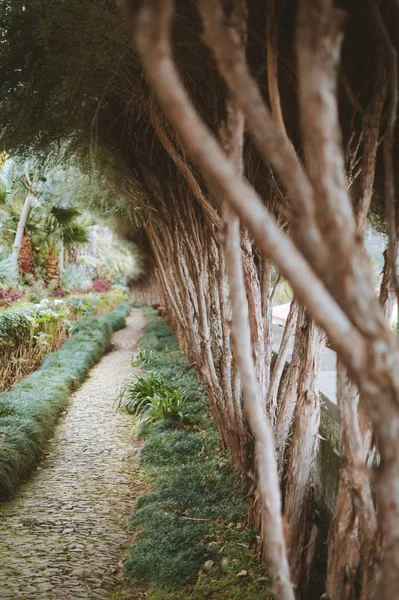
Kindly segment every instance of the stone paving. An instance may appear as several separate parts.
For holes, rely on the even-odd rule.
[[[128,543],[126,520],[131,511],[134,495],[134,467],[137,450],[131,435],[131,418],[115,410],[114,403],[117,390],[123,381],[132,374],[131,357],[140,331],[144,324],[144,315],[135,308],[128,320],[127,328],[114,334],[112,340],[113,348],[92,371],[89,378],[73,396],[68,411],[61,420],[47,455],[32,478],[24,485],[16,498],[0,506],[0,599],[5,600],[73,600],[81,599],[100,600],[111,599],[122,580],[121,567],[123,551]]]

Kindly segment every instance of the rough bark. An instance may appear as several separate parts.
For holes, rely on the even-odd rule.
[[[19,256],[18,263],[19,270],[23,277],[27,275],[35,276],[35,267],[33,257],[33,253],[31,241],[29,235],[25,232],[22,242]]]
[[[47,285],[56,288],[60,288],[60,271],[59,267],[58,258],[55,248],[52,246],[49,251],[46,266],[46,270],[45,277]]]
[[[343,13],[329,1],[320,0],[314,3],[309,0],[302,0],[298,16],[297,49],[301,126],[309,175],[317,200],[315,204],[315,213],[319,227],[328,246],[327,252],[330,269],[324,273],[324,279],[331,293],[345,310],[358,329],[368,335],[375,335],[386,325],[375,294],[368,261],[363,245],[358,243],[356,223],[348,192],[339,121],[337,98],[337,71],[342,40]],[[372,311],[374,319],[369,319]]]
[[[288,480],[285,497],[284,512],[289,532],[289,559],[293,581],[297,588],[297,596],[306,599],[308,595],[304,567],[312,561],[306,560],[306,555],[310,554],[313,549],[309,544],[313,516],[309,504],[309,495],[311,480],[311,476],[319,444],[320,402],[318,384],[318,377],[321,365],[321,356],[324,345],[324,335],[307,313],[300,327],[300,368],[297,391],[297,402],[295,412],[294,434],[290,447],[290,457],[288,467]]]
[[[226,262],[229,275],[231,299],[233,314],[232,330],[235,352],[240,371],[243,390],[245,412],[254,438],[255,446],[255,457],[259,495],[265,546],[273,580],[276,598],[295,599],[291,583],[286,551],[281,510],[281,502],[277,469],[274,452],[272,431],[265,412],[253,362],[246,295],[242,269],[239,220],[229,208],[225,213],[226,227]]]
[[[343,257],[352,263],[348,278],[340,283],[337,295],[331,287],[329,273],[323,273],[323,280],[329,287],[329,292],[297,249],[278,227],[254,191],[248,184],[237,176],[212,135],[200,120],[181,84],[171,57],[169,33],[173,5],[166,0],[155,0],[144,5],[137,15],[136,44],[142,58],[148,80],[156,92],[163,109],[178,134],[186,153],[197,165],[209,185],[231,205],[251,232],[261,252],[270,256],[290,282],[297,297],[305,303],[311,313],[322,327],[361,387],[362,398],[374,423],[379,440],[382,460],[377,484],[380,520],[384,535],[384,589],[380,591],[382,599],[396,597],[399,585],[399,571],[397,567],[399,548],[399,452],[397,441],[399,434],[398,387],[398,344],[386,325],[382,311],[371,297],[369,287],[369,275],[363,280],[359,273],[351,280],[359,253]],[[341,195],[337,208],[344,199],[342,188],[336,189],[335,184],[342,184],[340,176],[325,196],[330,203],[335,190]],[[337,260],[336,255],[332,255],[328,266],[337,274],[334,264]],[[359,284],[357,301],[352,303],[356,295],[354,282]],[[317,8],[324,15],[325,7],[316,2]],[[365,275],[362,258],[359,262],[361,274]],[[282,158],[278,146],[275,153]],[[345,229],[349,225],[341,220],[342,225]],[[338,298],[342,307],[337,305]]]
[[[278,411],[276,424],[274,429],[275,443],[279,471],[281,478],[283,474],[285,454],[298,396],[298,383],[302,353],[301,350],[302,341],[301,334],[302,323],[304,318],[304,307],[299,307],[293,348],[292,359],[284,377],[280,385]]]
[[[272,422],[275,423],[277,416],[278,408],[277,404],[279,387],[284,368],[286,364],[291,345],[293,340],[298,313],[298,305],[295,299],[291,303],[291,304],[280,345],[271,375],[269,389],[268,387],[267,399],[266,403],[270,412],[273,416]]]
[[[244,249],[247,260],[247,269],[244,269],[239,218],[227,203],[223,212],[226,230],[225,243],[226,264],[230,289],[230,300],[232,308],[232,336],[235,354],[242,382],[244,409],[254,440],[256,481],[259,498],[258,504],[261,512],[261,525],[265,550],[272,574],[274,591],[279,599],[294,600],[294,592],[291,582],[287,557],[281,508],[281,500],[277,467],[274,450],[272,427],[265,411],[262,375],[256,370],[257,361],[256,350],[263,356],[264,338],[258,334],[264,331],[254,313],[256,309],[252,307],[252,318],[256,319],[252,329],[259,336],[255,341],[251,336],[251,318],[248,303],[248,290],[253,293],[259,290],[258,282],[254,282],[255,276],[254,271],[249,268],[248,253],[248,244]],[[244,116],[233,104],[229,105],[229,119],[226,132],[231,143],[229,158],[239,174],[243,173],[242,162],[242,154],[244,130]],[[238,20],[245,14],[245,3],[239,3]],[[247,288],[245,284],[245,271],[247,275]],[[255,357],[251,354],[255,348]],[[245,30],[241,32],[245,38]],[[258,300],[260,309],[260,294]]]
[[[385,250],[383,254],[384,258],[384,266],[382,274],[382,278],[380,287],[379,298],[381,304],[383,308],[385,317],[389,325],[391,325],[393,310],[396,297],[392,277],[390,263],[387,250]]]
[[[389,34],[381,17],[378,6],[373,2],[375,20],[383,43],[385,47],[386,57],[386,61],[388,65],[388,79],[389,83],[388,94],[389,101],[387,125],[384,143],[385,190],[385,208],[387,220],[388,242],[388,257],[393,285],[397,298],[398,308],[399,310],[399,280],[397,260],[399,247],[399,239],[398,230],[399,222],[396,208],[395,185],[394,146],[394,139],[397,116],[398,100],[398,58],[396,50],[390,38]]]
[[[328,597],[332,600],[348,600],[354,598],[358,569],[361,573],[361,600],[372,600],[376,594],[381,558],[381,540],[376,511],[367,469],[368,445],[364,443],[359,417],[359,396],[357,387],[349,377],[343,363],[337,362],[337,395],[343,431],[343,447],[344,465],[341,473],[335,513],[330,532],[328,566],[326,589]]]

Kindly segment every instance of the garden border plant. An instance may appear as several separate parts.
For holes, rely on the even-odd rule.
[[[39,461],[52,434],[58,418],[62,412],[67,407],[70,395],[85,379],[89,371],[98,361],[108,348],[111,334],[125,326],[127,316],[131,309],[130,303],[125,302],[107,314],[97,317],[85,317],[75,322],[72,326],[70,339],[63,344],[59,350],[47,355],[42,364],[35,372],[16,384],[8,391],[0,394],[0,497],[9,497],[16,491],[21,482]]]
[[[150,600],[193,599],[255,600],[260,597],[267,598],[269,582],[265,567],[256,557],[256,533],[245,528],[243,523],[248,490],[234,471],[226,453],[221,450],[215,423],[209,416],[204,391],[180,350],[176,338],[162,318],[150,309],[144,309],[147,316],[145,331],[138,344],[139,350],[134,357],[134,363],[146,372],[143,377],[138,376],[126,385],[119,399],[119,407],[128,406],[128,412],[142,416],[150,405],[151,395],[165,398],[164,392],[180,394],[184,402],[183,416],[178,419],[169,417],[167,411],[156,419],[144,420],[144,426],[139,429],[144,441],[140,453],[140,470],[149,490],[139,497],[130,524],[134,531],[135,542],[131,545],[125,565],[125,573],[134,583],[134,588],[127,591],[127,597],[135,600],[144,596]]]
[[[17,382],[37,369],[46,354],[59,348],[68,336],[71,323],[84,316],[99,316],[110,311],[128,298],[126,291],[117,289],[107,293],[99,294],[75,295],[64,299],[44,299],[38,304],[25,304],[10,308],[0,312],[0,392],[4,392]]]

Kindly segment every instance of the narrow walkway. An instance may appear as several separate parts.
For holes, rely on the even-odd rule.
[[[135,308],[128,319],[127,328],[114,334],[112,340],[113,348],[92,371],[89,378],[73,396],[69,410],[58,426],[54,440],[50,444],[48,455],[30,481],[25,484],[16,499],[0,506],[0,599],[42,600],[110,599],[121,580],[121,555],[128,542],[126,520],[131,510],[134,493],[132,484],[135,448],[130,434],[131,420],[127,415],[116,412],[113,405],[118,387],[132,374],[131,359],[139,333],[144,324],[144,315]]]

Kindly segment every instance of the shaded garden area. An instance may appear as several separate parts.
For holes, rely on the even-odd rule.
[[[28,358],[35,369],[49,349],[41,370],[79,334],[79,305],[96,319],[96,307],[121,293],[107,289],[125,282],[133,244],[137,267],[129,282],[135,300],[156,305],[178,340],[159,322],[136,361],[151,373],[132,383],[119,402],[136,416],[137,433],[146,439],[141,456],[144,471],[154,482],[154,490],[140,499],[134,519],[139,531],[126,566],[136,583],[143,580],[155,599],[177,579],[174,568],[180,564],[181,584],[201,583],[206,563],[217,570],[216,549],[204,542],[209,530],[182,526],[190,502],[184,504],[183,476],[198,493],[198,519],[228,521],[228,510],[239,509],[247,539],[241,543],[258,569],[269,568],[264,593],[285,600],[322,597],[332,600],[391,600],[399,595],[399,346],[392,315],[399,296],[398,259],[397,130],[399,15],[397,4],[379,1],[283,0],[179,0],[55,1],[29,0],[22,5],[5,0],[0,8],[0,147],[2,151],[1,296],[6,307],[0,314],[20,366]],[[317,382],[324,345],[337,352],[337,398],[341,468],[333,513],[320,503],[322,482],[315,479],[323,407]],[[273,348],[272,309],[283,288],[290,306],[278,353]],[[380,274],[373,269],[365,244],[370,226],[381,236]],[[92,261],[87,249],[92,218],[113,230],[101,245],[99,228],[93,235]],[[24,368],[8,374],[10,349],[4,343],[4,388],[26,374]],[[106,258],[119,247],[114,264],[123,265],[123,278]],[[176,538],[174,543],[155,541],[156,530]],[[173,465],[181,444],[188,459]],[[213,476],[217,481],[209,497],[206,483]],[[150,575],[149,554],[160,568]],[[177,361],[176,371],[168,362],[171,353]],[[18,350],[18,326],[24,349]],[[131,246],[120,248],[115,236]],[[173,424],[171,432],[158,424]]]

